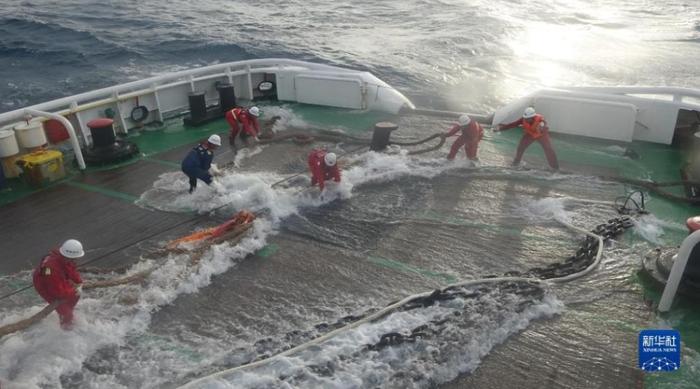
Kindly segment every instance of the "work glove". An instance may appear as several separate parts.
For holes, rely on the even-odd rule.
[[[78,284],[76,285],[75,286],[75,292],[77,296],[81,296],[82,294],[82,284]]]
[[[219,176],[223,174],[216,164],[211,164],[209,171],[212,176]]]

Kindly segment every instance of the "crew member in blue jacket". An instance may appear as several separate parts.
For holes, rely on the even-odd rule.
[[[213,151],[221,145],[221,137],[215,134],[210,136],[207,140],[194,148],[190,151],[182,162],[181,169],[188,176],[190,186],[189,193],[191,193],[197,188],[197,179],[204,181],[208,186],[213,182],[212,173],[216,174],[218,170],[212,162],[214,156]]]

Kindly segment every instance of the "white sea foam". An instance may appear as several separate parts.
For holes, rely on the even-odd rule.
[[[571,213],[565,210],[565,206],[566,198],[556,198],[549,197],[541,199],[535,200],[527,203],[525,207],[519,208],[520,212],[529,219],[534,220],[544,220],[553,219],[558,221],[569,222],[571,219]]]
[[[306,129],[311,127],[311,125],[291,110],[284,107],[270,106],[266,107],[263,107],[263,119],[269,119],[273,117],[278,117],[272,128],[273,132],[283,131],[289,128],[293,128]]]
[[[659,219],[650,213],[634,219],[635,224],[633,230],[635,234],[647,241],[656,245],[671,244],[680,244],[680,241],[676,242],[664,242],[663,238],[667,229],[679,233],[684,233],[687,231],[685,227],[679,223],[671,222]]]

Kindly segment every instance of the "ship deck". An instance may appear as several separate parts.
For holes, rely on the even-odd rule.
[[[143,154],[135,160],[104,168],[91,168],[82,173],[70,168],[66,179],[39,190],[28,189],[20,180],[11,180],[10,189],[0,193],[0,253],[0,274],[7,275],[29,270],[52,248],[68,238],[80,239],[88,252],[85,260],[96,266],[113,267],[138,261],[140,255],[171,239],[220,222],[229,215],[220,212],[199,214],[158,211],[135,203],[163,173],[178,172],[181,159],[196,142],[215,132],[226,138],[226,124],[221,120],[196,129],[183,129],[177,117],[163,129],[130,136],[139,146]],[[441,387],[601,387],[638,388],[643,379],[636,367],[636,344],[610,354],[612,365],[598,365],[599,351],[591,348],[563,360],[538,347],[538,336],[559,332],[564,339],[566,330],[576,325],[577,317],[564,315],[552,319],[535,322],[520,334],[510,337],[504,344],[495,347],[473,374],[464,375]],[[336,266],[346,266],[347,274],[338,278],[336,287],[357,290],[360,296],[363,287],[389,280],[387,290],[393,285],[418,285],[428,289],[444,284],[452,278],[432,269],[428,263],[405,263],[399,260],[344,261],[342,256],[294,257],[293,252],[312,244],[316,253],[331,252],[334,248],[318,242],[309,242],[297,233],[283,228],[278,234],[269,238],[268,245],[251,259],[240,262],[233,275],[226,273],[200,292],[203,299],[217,295],[216,288],[226,288],[234,298],[229,304],[245,309],[262,284],[275,285],[275,277],[296,278],[300,289],[292,292],[300,295],[304,284],[323,290],[319,285],[330,260]],[[268,145],[264,153],[251,157],[244,169],[249,171],[274,169],[288,174],[305,167],[302,162],[309,146]],[[591,155],[578,149],[574,146],[559,152],[563,170],[577,173],[604,176],[630,173],[630,169],[604,163],[582,163],[583,158],[590,161]],[[516,133],[491,140],[489,152],[506,163],[518,140]],[[657,199],[649,206],[669,218],[687,214],[688,208],[671,204],[662,199]],[[604,339],[598,339],[595,343],[616,342],[615,338],[629,334],[629,328],[611,328],[610,323],[601,322],[600,331]],[[674,167],[647,160],[648,170],[656,180],[671,179]],[[360,119],[349,114],[344,127],[366,128],[381,117],[373,116]],[[215,162],[220,165],[232,163],[235,155],[225,141],[216,154]],[[328,112],[315,108],[315,125],[329,125],[338,111]],[[162,310],[154,321],[173,320],[178,317],[177,301],[174,306]],[[586,365],[577,376],[559,372],[561,365]],[[656,151],[655,159],[676,159],[670,153],[659,155],[654,146],[639,145],[637,152]],[[408,124],[418,128],[435,122],[435,118],[421,117]],[[541,165],[543,158],[539,150],[524,158],[533,165]],[[629,321],[642,322],[649,311],[641,310]],[[356,274],[363,281],[357,287],[349,274]],[[641,297],[627,296],[624,303],[632,304]],[[592,305],[589,310],[608,311],[596,305]],[[438,121],[438,126],[445,127],[448,121]]]

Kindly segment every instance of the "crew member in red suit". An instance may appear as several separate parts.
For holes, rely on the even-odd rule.
[[[239,133],[241,134],[241,138],[247,145],[248,137],[252,137],[258,140],[258,136],[260,132],[258,118],[260,111],[258,107],[254,106],[246,109],[238,107],[232,109],[226,112],[225,117],[231,128],[229,137],[230,145],[235,148],[235,140]]]
[[[537,113],[533,107],[527,107],[524,111],[522,118],[508,124],[499,124],[497,131],[501,131],[517,127],[519,126],[523,128],[524,132],[517,149],[515,158],[512,163],[516,167],[520,162],[524,152],[531,143],[535,141],[539,142],[543,149],[549,165],[553,170],[558,170],[559,166],[556,154],[551,144],[549,134],[549,129],[543,116]]]
[[[327,152],[320,149],[315,149],[308,155],[308,162],[310,170],[312,176],[311,183],[312,186],[318,184],[321,191],[324,189],[325,181],[332,179],[336,182],[340,182],[340,171],[337,165],[336,154]]]
[[[461,147],[464,146],[467,158],[472,162],[478,162],[477,151],[479,142],[483,137],[483,130],[479,123],[478,123],[465,114],[460,116],[457,123],[449,130],[445,136],[448,137],[455,135],[459,132],[459,136],[452,145],[449,153],[447,157],[448,160],[453,160]]]
[[[69,239],[57,250],[52,250],[40,263],[33,273],[33,285],[40,296],[50,304],[60,300],[60,304],[56,307],[56,311],[59,315],[61,327],[65,330],[71,330],[73,322],[73,310],[79,299],[82,286],[82,280],[73,260],[85,256],[82,244],[74,239]]]

